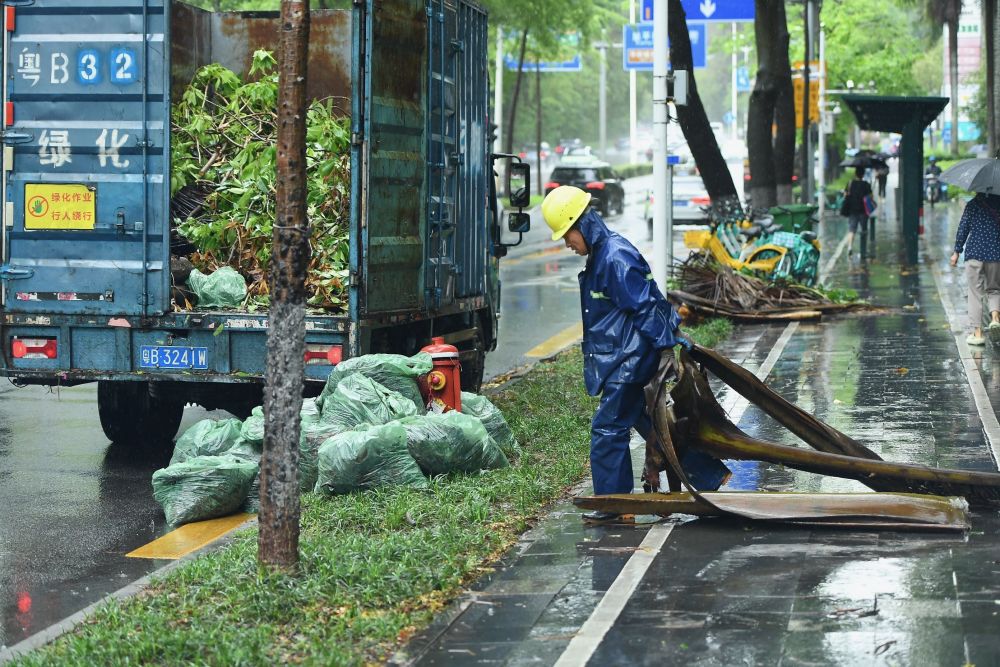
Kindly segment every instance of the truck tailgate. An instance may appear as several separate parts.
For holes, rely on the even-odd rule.
[[[48,0],[6,8],[4,75],[8,125],[4,140],[10,173],[4,195],[3,306],[6,312],[109,315],[144,315],[164,313],[169,305],[168,238],[169,189],[164,175],[169,151],[169,54],[166,50],[169,2],[165,0]]]

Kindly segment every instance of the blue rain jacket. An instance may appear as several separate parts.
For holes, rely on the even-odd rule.
[[[653,281],[650,268],[637,249],[622,236],[609,230],[597,212],[590,210],[580,218],[579,227],[590,250],[585,270],[579,274],[583,328],[584,380],[589,395],[598,395],[607,382],[646,384],[657,368],[661,350],[677,345],[675,334],[681,320]]]

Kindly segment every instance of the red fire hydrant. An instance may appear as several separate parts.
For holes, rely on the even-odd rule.
[[[420,385],[429,409],[436,411],[445,412],[450,410],[461,411],[461,390],[460,373],[461,367],[458,350],[455,346],[445,343],[443,338],[434,336],[430,345],[424,347],[421,351],[430,354],[433,360],[433,370],[421,378]]]

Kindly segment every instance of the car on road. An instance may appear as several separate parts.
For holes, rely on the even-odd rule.
[[[586,162],[567,164],[561,163],[555,167],[545,188],[545,195],[561,185],[576,186],[588,192],[596,199],[599,212],[606,217],[610,212],[623,213],[625,205],[625,194],[623,180],[617,175],[609,164],[592,159]]]
[[[560,139],[555,148],[554,151],[558,157],[563,156],[566,151],[572,148],[578,147],[583,145],[582,140],[578,138],[574,138],[570,139]]]
[[[518,154],[521,159],[534,167],[537,167],[539,156],[541,160],[542,167],[549,165],[554,160],[555,156],[549,143],[544,141],[540,143],[541,150],[539,151],[538,144],[534,143],[525,144]]]
[[[708,215],[702,208],[709,206],[711,202],[700,176],[679,175],[673,178],[673,224],[695,225],[708,224]],[[654,200],[652,192],[647,192],[644,215],[647,225],[649,236],[652,237],[653,215],[653,204]]]
[[[569,162],[578,161],[579,159],[592,160],[597,160],[597,157],[593,154],[591,146],[587,145],[578,146],[566,148],[562,154],[561,158],[561,162]]]

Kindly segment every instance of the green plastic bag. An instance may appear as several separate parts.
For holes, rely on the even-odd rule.
[[[380,425],[405,417],[415,415],[421,412],[413,401],[394,391],[388,389],[379,383],[359,373],[355,373],[341,380],[334,391],[324,402],[320,422],[336,428],[341,433],[361,424]]]
[[[345,432],[328,439],[319,449],[319,472],[315,492],[330,495],[346,494],[386,486],[402,485],[420,489],[427,488],[428,483],[407,448],[407,432],[399,423],[384,424]]]
[[[254,514],[259,513],[259,506],[260,484],[259,466],[262,453],[262,443],[251,443],[240,438],[225,455],[254,463],[257,467],[257,473],[254,477],[241,511]]]
[[[304,398],[300,414],[302,422],[311,421],[318,421],[320,416],[319,400],[317,396],[316,398]]]
[[[403,419],[398,423],[406,429],[408,450],[425,474],[433,476],[458,472],[471,473],[485,470],[509,467],[509,461],[479,419],[471,415],[453,411],[441,414],[431,414]]]
[[[155,471],[152,480],[154,498],[162,506],[169,524],[178,525],[228,515],[238,511],[244,504],[258,468],[256,463],[228,455],[222,456],[201,456]]]
[[[170,466],[202,455],[220,455],[228,451],[237,441],[240,437],[241,429],[241,423],[237,418],[219,420],[205,419],[194,424],[177,440],[170,462]]]
[[[410,399],[422,413],[426,407],[415,378],[430,372],[433,367],[433,360],[429,354],[421,352],[411,357],[394,354],[371,354],[347,359],[336,366],[331,373],[324,389],[317,402],[321,409],[341,381],[355,373],[360,373],[390,390],[395,391]]]
[[[197,298],[199,308],[238,308],[246,298],[248,293],[246,279],[231,267],[224,266],[207,275],[196,269],[192,271],[186,282]]]
[[[253,407],[251,414],[243,423],[241,430],[241,435],[242,439],[248,442],[256,444],[262,444],[264,439],[265,420],[262,406]]]
[[[461,392],[462,412],[476,417],[481,420],[487,431],[500,447],[508,458],[519,458],[521,454],[521,446],[517,441],[501,410],[494,405],[489,399],[483,396],[467,392]]]
[[[253,407],[251,414],[243,423],[240,435],[245,441],[262,444],[264,437],[265,420],[262,406]],[[316,403],[316,399],[304,399],[300,414],[301,424],[319,421],[320,416]]]
[[[304,403],[301,415],[301,425],[299,449],[300,489],[304,491],[312,491],[316,484],[318,460],[318,449],[324,440],[347,429],[338,425],[319,422],[319,414],[315,409],[315,402],[308,398]],[[259,453],[262,446],[264,435],[264,417],[262,407],[256,407],[242,425],[241,436],[245,443],[255,445]]]

